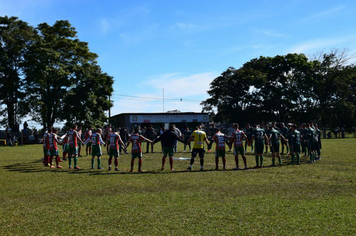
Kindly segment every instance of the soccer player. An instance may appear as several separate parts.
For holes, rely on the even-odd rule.
[[[285,137],[287,137],[288,129],[283,122],[279,125],[281,125],[280,133]],[[284,148],[286,147],[286,153],[287,155],[290,151],[289,152],[289,147],[288,142],[286,142],[282,139],[281,145],[282,143],[282,149],[281,153],[283,156],[284,152]]]
[[[311,122],[306,126],[307,128],[307,146],[309,153],[309,157],[310,159],[308,163],[314,163],[315,161],[315,140],[314,138],[315,134],[315,130],[313,126],[313,122]]]
[[[272,165],[270,166],[275,166],[275,161],[276,155],[278,158],[279,166],[282,166],[282,162],[281,157],[279,152],[280,146],[279,139],[281,139],[286,143],[288,143],[288,140],[276,129],[272,126],[270,126],[270,133],[268,136],[268,142],[270,145],[270,149],[272,153]]]
[[[165,163],[167,155],[168,157],[169,155],[169,159],[171,171],[174,171],[173,166],[173,162],[174,148],[177,140],[183,143],[184,143],[184,139],[180,137],[174,132],[175,130],[175,125],[171,123],[168,130],[154,140],[153,144],[157,143],[160,140],[163,148],[162,166],[161,170],[164,170]]]
[[[84,139],[86,140],[91,137],[92,133],[92,126],[89,126],[88,131],[87,129],[84,135]],[[91,155],[92,147],[92,143],[89,141],[86,145],[86,156]]]
[[[50,155],[50,168],[54,168],[53,163],[53,158],[55,155],[56,159],[56,168],[63,168],[59,164],[60,159],[58,151],[57,143],[61,143],[58,138],[59,138],[58,133],[58,129],[55,129],[54,127],[53,132],[52,131],[48,133],[48,139]]]
[[[115,159],[115,171],[119,171],[118,166],[119,148],[120,144],[124,151],[126,151],[126,147],[117,131],[110,134],[110,135],[108,138],[107,143],[111,144],[110,145],[109,154],[109,158],[108,162],[109,166],[108,170],[110,171],[111,169],[112,161],[112,157],[116,158]]]
[[[80,138],[83,139],[82,137],[83,137],[82,129],[82,125],[78,125],[77,132]],[[82,143],[80,141],[78,144],[78,157],[82,157],[81,152]]]
[[[101,166],[101,158],[102,154],[101,145],[104,144],[104,148],[106,146],[105,142],[103,140],[101,134],[102,134],[102,130],[103,129],[99,128],[83,143],[86,144],[89,142],[93,143],[92,144],[92,154],[91,165],[91,169],[94,169],[95,163],[95,156],[97,156],[98,160],[98,165],[97,169],[103,169]]]
[[[44,156],[43,161],[44,166],[47,167],[49,166],[49,150],[48,137],[49,133],[53,132],[52,131],[52,129],[53,128],[49,127],[47,132],[44,133],[43,138],[43,152]]]
[[[292,126],[291,139],[291,163],[289,164],[294,164],[295,162],[295,157],[297,157],[297,163],[299,166],[300,162],[300,151],[302,135],[301,134],[297,129],[297,125],[293,124]]]
[[[244,150],[243,143],[243,138],[247,141],[244,143],[250,146],[251,145],[249,141],[250,140],[246,134],[243,131],[239,130],[239,126],[236,122],[233,126],[234,126],[235,130],[232,135],[232,138],[229,145],[230,147],[233,143],[234,148],[234,152],[236,168],[235,166],[234,170],[239,170],[238,157],[239,153],[241,155],[244,163],[245,169],[247,169],[247,164]],[[250,128],[250,126],[248,123],[248,127]]]
[[[66,140],[66,142],[63,141],[62,143],[63,145],[62,144],[63,152],[63,160],[67,160],[67,159],[66,157],[69,151],[69,143],[68,145],[69,140]]]
[[[251,140],[254,129],[248,122],[246,125],[246,130],[245,135],[246,133],[247,138],[245,138],[246,142],[245,140],[245,154],[247,151],[247,147],[249,143],[251,146],[251,153],[253,153],[254,149],[253,141],[252,143]]]
[[[321,160],[321,156],[320,158],[321,152],[320,153],[321,147],[321,133],[320,129],[319,129],[317,124],[314,124],[315,129],[316,133],[316,138],[315,136],[316,143],[315,147],[317,156],[315,159],[317,160]]]
[[[83,145],[83,142],[78,133],[76,130],[77,130],[77,125],[73,124],[71,128],[67,133],[63,141],[64,143],[68,143],[68,151],[69,165],[69,169],[72,169],[72,157],[74,160],[74,169],[79,169],[81,168],[77,166],[77,164],[78,158],[77,160],[78,154],[78,141],[82,143]]]
[[[141,145],[144,140],[150,143],[154,142],[153,141],[146,138],[140,134],[138,133],[140,132],[139,127],[136,127],[128,142],[126,147],[128,147],[132,142],[131,153],[132,158],[131,161],[131,167],[130,172],[134,171],[133,170],[135,159],[137,158],[139,159],[138,164],[138,171],[140,172],[144,171],[140,168],[142,168],[142,147]]]
[[[263,166],[263,162],[264,158],[263,156],[263,152],[265,141],[268,142],[268,138],[264,129],[260,128],[258,124],[256,127],[256,128],[253,133],[251,141],[252,143],[255,139],[255,156],[256,166],[253,168],[262,168]]]
[[[226,161],[225,152],[226,154],[225,147],[225,143],[227,140],[227,136],[221,132],[222,131],[218,128],[216,128],[216,133],[213,135],[211,144],[213,142],[217,143],[216,144],[215,155],[215,162],[216,166],[215,170],[217,170],[219,169],[218,165],[219,161],[219,157],[222,157],[223,169],[224,170],[226,170]]]
[[[198,155],[199,155],[200,161],[200,166],[201,164],[200,170],[203,171],[204,161],[204,151],[205,153],[204,146],[204,141],[209,147],[209,143],[207,139],[206,133],[203,131],[201,129],[198,125],[195,130],[193,132],[191,136],[188,140],[187,142],[194,141],[193,149],[191,155],[190,166],[186,169],[191,170],[192,170],[192,165],[193,167],[195,157]]]

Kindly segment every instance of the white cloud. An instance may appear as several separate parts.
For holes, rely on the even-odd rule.
[[[99,25],[100,23],[100,28],[103,34],[106,34],[110,28],[110,24],[107,19],[101,19]]]

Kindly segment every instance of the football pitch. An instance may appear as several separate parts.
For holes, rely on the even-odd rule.
[[[137,173],[138,164],[136,159],[133,173],[129,173],[131,154],[124,154],[119,157],[119,172],[107,171],[108,156],[103,148],[102,166],[104,170],[91,170],[90,157],[78,157],[78,164],[82,170],[69,170],[67,161],[62,162],[63,169],[52,169],[44,167],[39,160],[43,157],[42,145],[33,145],[13,147],[0,147],[0,235],[356,235],[356,138],[323,140],[321,160],[309,165],[306,158],[301,158],[301,165],[286,165],[290,160],[289,156],[283,154],[283,167],[268,167],[271,163],[271,154],[265,154],[264,169],[232,170],[235,166],[233,154],[227,153],[227,170],[215,171],[214,152],[205,153],[205,171],[199,171],[199,159],[196,160],[192,171],[188,171],[190,152],[182,153],[183,147],[179,146],[174,162],[175,172],[170,172],[168,159],[165,170],[161,171],[161,159],[160,144],[155,144],[155,153],[143,154],[143,173]],[[255,165],[254,156],[249,153],[247,159],[249,168]],[[238,163],[243,167],[241,156]]]

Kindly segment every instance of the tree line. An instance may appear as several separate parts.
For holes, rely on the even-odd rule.
[[[33,120],[43,125],[44,129],[51,126],[56,122],[81,123],[85,126],[101,126],[107,119],[105,113],[112,105],[110,98],[113,91],[113,77],[103,72],[97,61],[98,55],[89,50],[88,43],[79,40],[75,28],[66,20],[60,20],[51,25],[44,23],[34,27],[16,17],[0,17],[0,111],[3,116],[0,120],[0,124],[13,128],[16,123],[21,123],[21,119],[26,116],[31,116]]]
[[[274,121],[299,123],[312,121],[317,122],[321,125],[333,127],[342,126],[351,127],[356,126],[355,114],[356,104],[356,66],[349,62],[355,57],[346,49],[342,50],[334,49],[327,53],[317,53],[311,60],[303,54],[296,54],[278,55],[274,57],[260,57],[251,60],[238,69],[230,67],[211,82],[208,92],[210,97],[201,103],[204,112],[210,112],[214,122],[237,121],[243,124],[248,123],[256,123]]]

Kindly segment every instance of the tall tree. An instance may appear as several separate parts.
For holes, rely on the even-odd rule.
[[[103,76],[99,66],[96,63],[97,55],[90,52],[87,43],[81,41],[77,39],[77,33],[68,21],[58,21],[52,26],[44,23],[37,26],[38,36],[35,43],[29,48],[29,52],[26,57],[27,68],[26,69],[26,87],[29,92],[27,99],[32,111],[31,115],[37,121],[43,124],[44,128],[51,126],[58,121],[62,121],[73,122],[88,119],[87,114],[93,115],[94,110],[97,119],[102,121],[106,118],[103,109],[110,107],[110,102],[108,98],[112,91],[112,78],[108,76]],[[105,94],[99,85],[92,81],[99,81],[107,86]],[[90,108],[83,105],[84,99],[88,99],[93,101]],[[102,93],[106,96],[102,98],[95,97],[98,93]],[[92,86],[85,90],[77,89],[87,86]],[[78,98],[80,102],[73,101]],[[84,109],[85,114],[81,114]]]
[[[14,128],[16,122],[20,122],[20,120],[26,113],[26,103],[22,102],[25,96],[25,92],[23,86],[23,75],[24,67],[23,63],[24,56],[28,50],[28,46],[33,43],[34,29],[25,22],[20,20],[16,17],[10,17],[6,16],[4,17],[0,17],[0,70],[1,74],[0,83],[0,105],[3,105],[0,110],[4,117],[0,122],[0,124],[9,126],[9,127]]]

